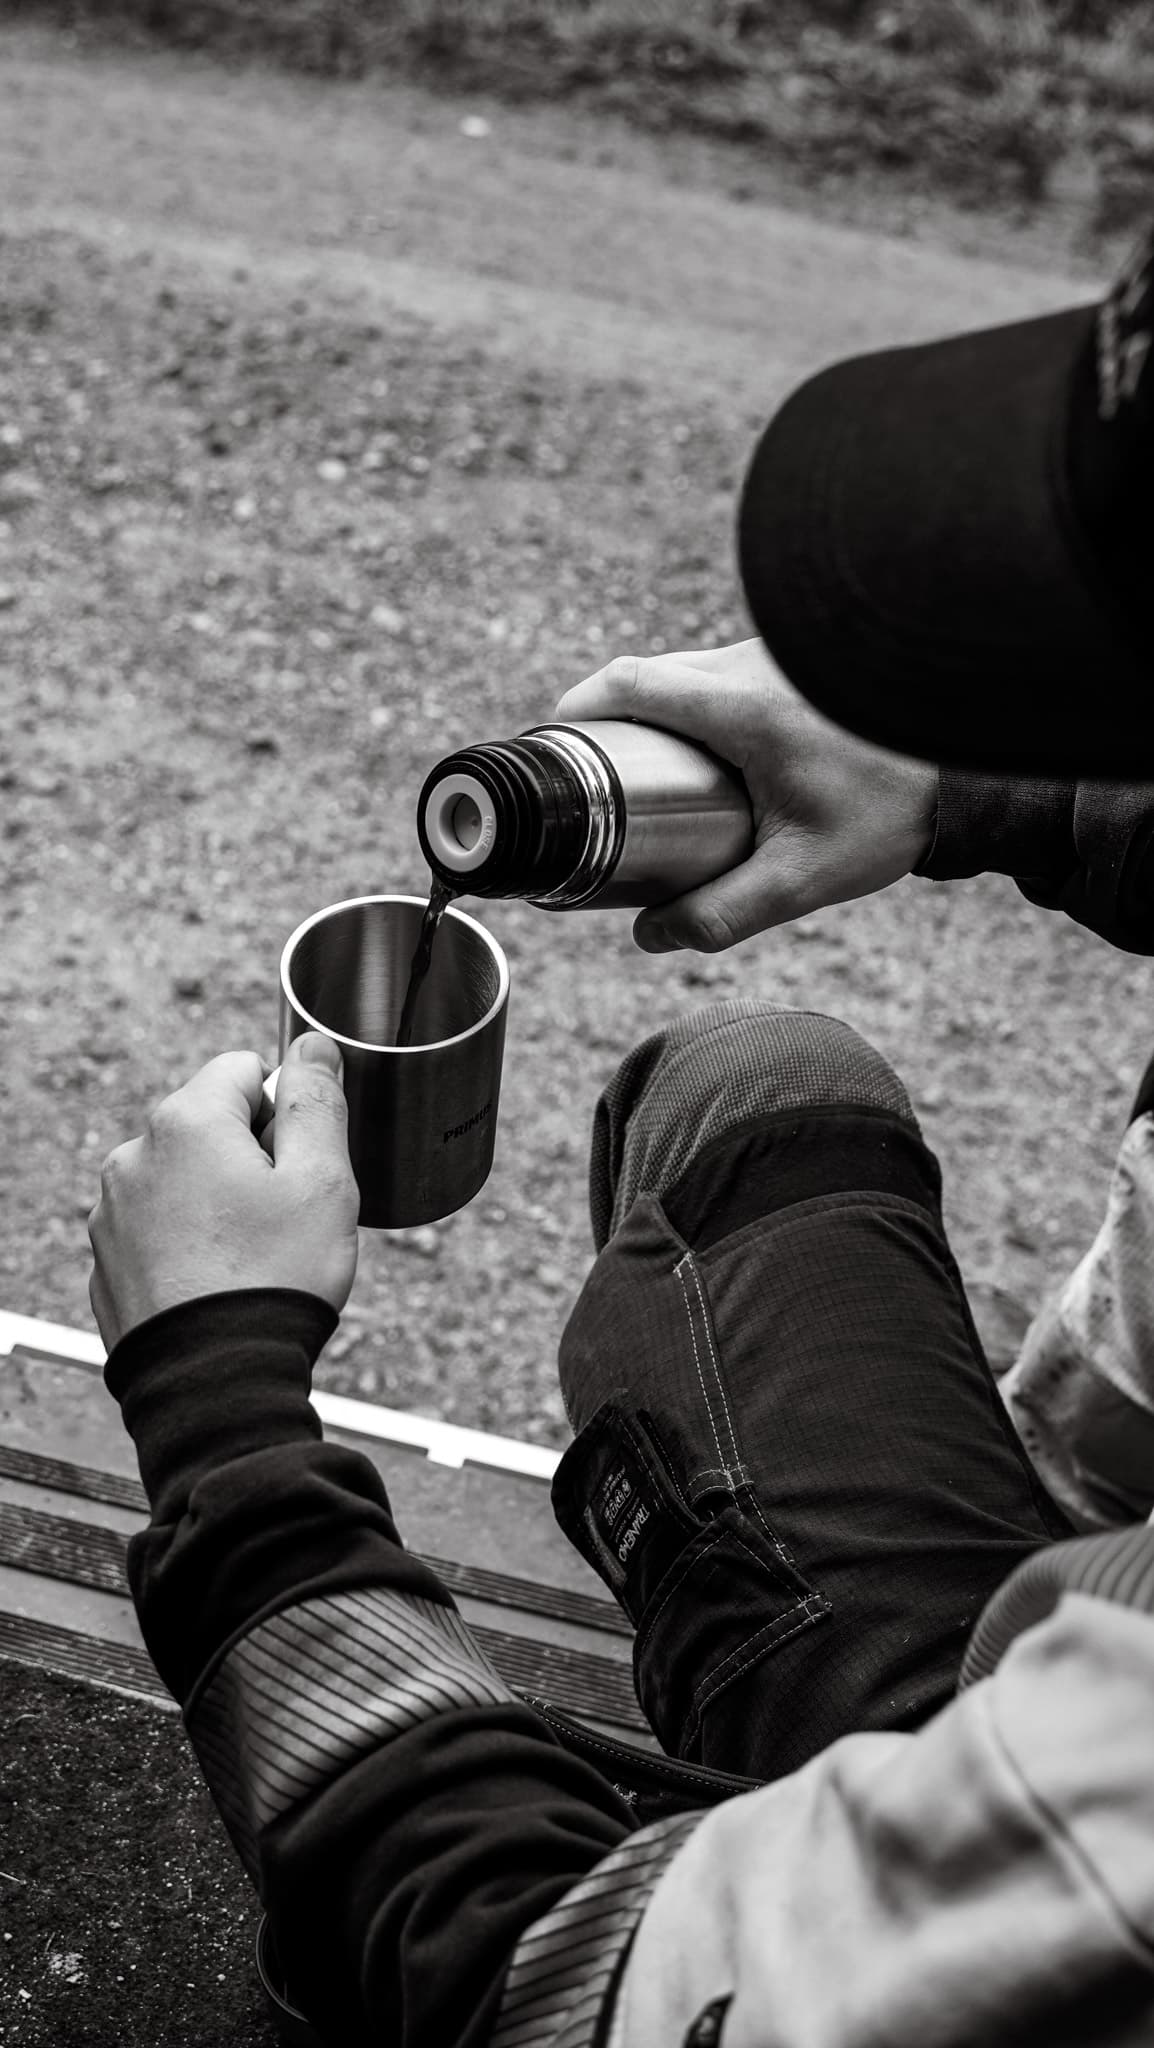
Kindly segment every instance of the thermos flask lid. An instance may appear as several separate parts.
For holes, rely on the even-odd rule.
[[[437,780],[423,799],[422,818],[430,852],[443,868],[455,874],[469,874],[484,863],[493,847],[498,827],[496,808],[492,796],[476,776],[462,772],[452,772]]]
[[[454,892],[509,897],[520,896],[548,909],[643,904],[670,900],[744,859],[753,838],[749,797],[735,771],[682,736],[632,721],[588,721],[535,727],[511,740],[481,743],[445,758],[428,776],[418,801],[418,836],[431,868]]]

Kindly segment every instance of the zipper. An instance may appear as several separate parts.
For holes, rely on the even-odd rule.
[[[592,1731],[541,1699],[523,1695],[568,1747],[595,1763],[605,1776],[613,1777],[615,1769],[627,1772],[626,1796],[630,1780],[666,1788],[694,1804],[716,1805],[726,1799],[760,1788],[766,1781],[739,1776],[653,1754]]]

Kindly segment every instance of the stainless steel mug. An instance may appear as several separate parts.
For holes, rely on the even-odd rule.
[[[400,1228],[436,1221],[464,1206],[484,1186],[493,1162],[510,972],[503,952],[481,924],[452,906],[443,915],[416,1008],[412,1044],[394,1043],[426,903],[417,896],[380,896],[349,900],[318,911],[298,927],[284,947],[280,969],[280,1058],[302,1032],[318,1029],[342,1049],[351,1159],[361,1195],[360,1224],[372,1228]],[[275,1102],[275,1074],[264,1091]]]

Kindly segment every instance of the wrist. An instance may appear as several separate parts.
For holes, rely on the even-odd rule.
[[[913,852],[906,872],[919,874],[932,858],[938,835],[940,811],[940,772],[936,764],[911,762],[911,802],[909,844]]]
[[[1076,784],[1038,778],[1015,779],[950,769],[941,772],[936,835],[920,865],[920,872],[935,880],[961,879],[987,871],[1028,878],[1066,872],[1072,860]]]

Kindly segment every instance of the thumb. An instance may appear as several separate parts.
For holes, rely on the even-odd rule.
[[[709,952],[720,952],[768,929],[797,918],[828,901],[796,836],[784,833],[764,843],[748,860],[711,882],[683,896],[645,911],[634,923],[634,939],[644,951],[656,953],[685,949]]]
[[[347,1107],[342,1085],[343,1065],[340,1051],[335,1042],[318,1032],[306,1032],[293,1040],[286,1052],[277,1084],[275,1120],[268,1134],[276,1166],[308,1165],[312,1171],[323,1162],[343,1161],[348,1166]]]

